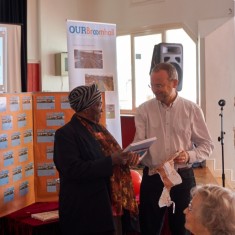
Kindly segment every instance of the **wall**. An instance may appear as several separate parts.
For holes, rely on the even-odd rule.
[[[55,76],[55,68],[54,54],[60,52],[67,51],[66,30],[65,20],[67,19],[113,23],[117,24],[117,33],[120,34],[132,31],[137,31],[164,24],[184,23],[189,30],[198,40],[199,65],[200,69],[198,72],[201,78],[200,90],[201,92],[201,105],[204,111],[208,125],[212,135],[215,145],[215,150],[212,156],[214,169],[221,169],[221,161],[220,144],[217,139],[220,134],[218,100],[222,98],[226,99],[227,103],[224,111],[225,121],[225,140],[226,168],[235,170],[234,159],[234,145],[232,144],[234,140],[232,129],[234,125],[234,107],[232,104],[234,101],[234,82],[235,72],[233,68],[235,63],[234,52],[234,1],[230,0],[207,0],[206,2],[202,0],[165,0],[159,1],[155,0],[151,1],[147,4],[131,4],[132,0],[54,0],[28,0],[29,4],[28,47],[29,47],[28,56],[29,61],[39,61],[41,72],[41,89],[52,91],[64,91],[68,90],[68,77],[63,77]],[[232,173],[231,178],[235,179]]]
[[[155,0],[151,1],[147,0],[138,1],[128,0],[95,0],[97,1],[89,0],[84,1],[89,7],[89,13],[87,16],[87,20],[108,22],[112,23],[116,23],[119,32],[133,30],[137,30],[151,26],[173,23],[184,23],[197,37],[198,33],[198,20],[224,17],[229,15],[229,8],[233,9],[233,0],[206,0],[208,1],[200,0],[195,1],[193,0]],[[138,4],[130,4],[133,2],[142,2]]]
[[[68,90],[68,77],[63,77],[55,76],[55,65],[54,54],[60,52],[67,51],[66,30],[65,23],[67,19],[113,23],[117,24],[117,28],[118,34],[132,30],[136,30],[145,29],[151,26],[166,24],[184,23],[197,38],[198,32],[198,21],[204,19],[229,17],[229,9],[233,9],[233,0],[207,0],[206,6],[203,0],[193,1],[195,0],[171,0],[158,2],[157,0],[152,1],[148,4],[130,4],[131,0],[66,0],[28,0],[29,7],[28,32],[28,61],[40,61],[41,77],[41,90],[64,91]]]
[[[232,178],[234,187],[235,185],[235,141],[235,97],[235,78],[234,80],[235,72],[235,31],[235,19],[233,18],[212,32],[205,36],[205,77],[205,82],[206,92],[205,96],[206,102],[206,114],[207,120],[215,145],[215,149],[213,154],[215,173],[220,177],[222,173],[221,169],[222,167],[222,148],[221,143],[223,142],[225,170],[226,178]],[[223,117],[222,128],[225,133],[223,141],[218,141],[218,137],[221,137],[221,114]],[[218,103],[219,99],[223,99],[227,102],[222,111]]]

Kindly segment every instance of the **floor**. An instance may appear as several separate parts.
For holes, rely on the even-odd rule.
[[[214,177],[208,167],[197,167],[199,168],[194,168],[194,172],[196,180],[196,183],[199,184],[217,184],[217,185],[219,184],[221,180]],[[133,169],[136,170],[141,174],[142,174],[142,170],[140,169]]]
[[[195,168],[194,171],[195,176],[197,184],[216,184],[222,186],[223,186],[223,184],[222,177],[214,177],[209,168],[205,167],[201,168]],[[225,178],[225,182],[224,183],[226,188],[227,188],[231,189],[235,191],[235,189],[233,185],[226,180],[226,176]]]
[[[210,168],[204,167],[197,167],[199,168],[194,168],[194,172],[196,180],[197,185],[206,184],[217,184],[217,185],[219,184],[217,179],[214,177],[209,169]]]

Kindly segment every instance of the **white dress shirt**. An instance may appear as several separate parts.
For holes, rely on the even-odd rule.
[[[144,165],[150,167],[155,167],[170,159],[176,152],[184,150],[188,152],[190,158],[189,165],[195,162],[199,162],[204,160],[210,156],[214,147],[201,109],[198,105],[177,95],[175,101],[168,107],[155,98],[152,99],[140,105],[136,112],[135,119],[136,133],[134,138],[134,142],[156,136],[157,140],[151,147],[141,162]],[[181,164],[175,168],[180,168],[188,166],[188,164],[183,165]]]

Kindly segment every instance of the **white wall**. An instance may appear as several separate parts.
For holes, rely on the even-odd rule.
[[[133,5],[131,0],[28,0],[28,49],[28,57],[29,61],[41,61],[41,70],[42,90],[57,91],[64,91],[68,90],[68,78],[55,76],[55,65],[54,54],[60,52],[67,51],[66,28],[66,19],[102,22],[117,24],[117,34],[133,31],[137,31],[164,24],[170,24],[181,23],[185,24],[194,36],[198,39],[198,43],[200,54],[200,67],[202,100],[201,104],[206,116],[207,121],[216,147],[212,157],[215,159],[215,168],[221,168],[221,155],[220,142],[217,141],[220,134],[219,111],[218,100],[222,98],[226,100],[227,104],[224,108],[225,133],[225,160],[226,168],[231,169],[235,172],[235,168],[234,139],[232,130],[235,125],[234,106],[233,107],[235,90],[234,79],[235,75],[234,66],[235,62],[234,53],[235,49],[234,22],[233,18],[234,14],[234,0],[175,0],[149,1],[149,4],[139,4]],[[235,181],[235,176],[231,176]]]
[[[64,91],[68,90],[68,77],[63,77],[55,76],[55,53],[67,51],[66,26],[66,19],[77,18],[78,13],[79,5],[77,0],[71,0],[67,1],[61,0],[49,0],[51,1],[43,0],[39,0],[39,5],[38,9],[40,10],[39,18],[40,38],[40,55],[42,78],[42,90],[49,91]]]
[[[137,30],[151,26],[169,23],[185,23],[197,37],[198,20],[225,17],[229,15],[229,8],[233,9],[233,0],[169,0],[157,0],[153,1],[143,0],[141,4],[131,4],[132,0],[84,0],[89,7],[89,12],[87,16],[88,20],[108,22],[117,24],[117,28],[119,32],[133,30]]]
[[[79,11],[83,11],[79,0],[49,0],[51,1],[43,0],[28,0],[28,61],[31,62],[39,61],[41,64],[41,86],[43,91],[68,91],[68,77],[63,77],[55,76],[55,61],[54,57],[55,53],[67,51],[66,26],[66,19],[78,19]]]
[[[223,125],[222,127],[225,133],[224,138],[224,157],[225,169],[232,169],[232,179],[235,180],[235,145],[234,141],[235,113],[235,64],[235,22],[233,18],[212,32],[205,36],[205,68],[206,108],[206,114],[207,120],[215,145],[215,149],[212,157],[215,159],[215,169],[221,169],[222,165],[222,146],[218,139],[221,135],[221,117],[218,115],[222,114],[223,118]],[[218,104],[219,99],[223,99],[227,102],[221,113],[221,108]],[[216,172],[221,175],[221,170]],[[226,176],[230,178],[230,175]]]
[[[53,0],[28,0],[28,49],[28,57],[29,61],[41,61],[41,83],[42,90],[59,91],[68,90],[68,78],[55,76],[54,63],[54,54],[60,52],[67,51],[66,30],[65,23],[67,19],[113,23],[117,24],[117,29],[118,33],[127,32],[131,30],[138,30],[149,27],[169,23],[183,23],[188,26],[192,33],[197,37],[198,33],[198,21],[202,19],[221,18],[229,16],[229,9],[233,9],[233,0],[207,0],[205,5],[204,0],[171,0],[158,2],[157,0],[152,3],[131,5],[131,0]]]
[[[28,23],[27,28],[28,26],[27,35],[27,39],[28,43],[27,47],[28,57],[28,62],[31,63],[37,62],[40,61],[39,52],[39,38],[38,17],[39,13],[37,8],[37,0],[29,0],[27,1],[28,15]]]

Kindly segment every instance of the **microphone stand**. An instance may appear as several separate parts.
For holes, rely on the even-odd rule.
[[[224,165],[224,136],[225,132],[223,130],[223,106],[225,105],[225,101],[224,100],[220,100],[219,103],[219,104],[221,107],[221,113],[219,115],[221,118],[221,133],[219,138],[218,136],[218,141],[221,142],[222,154],[222,184],[224,188],[225,186],[225,180]]]

